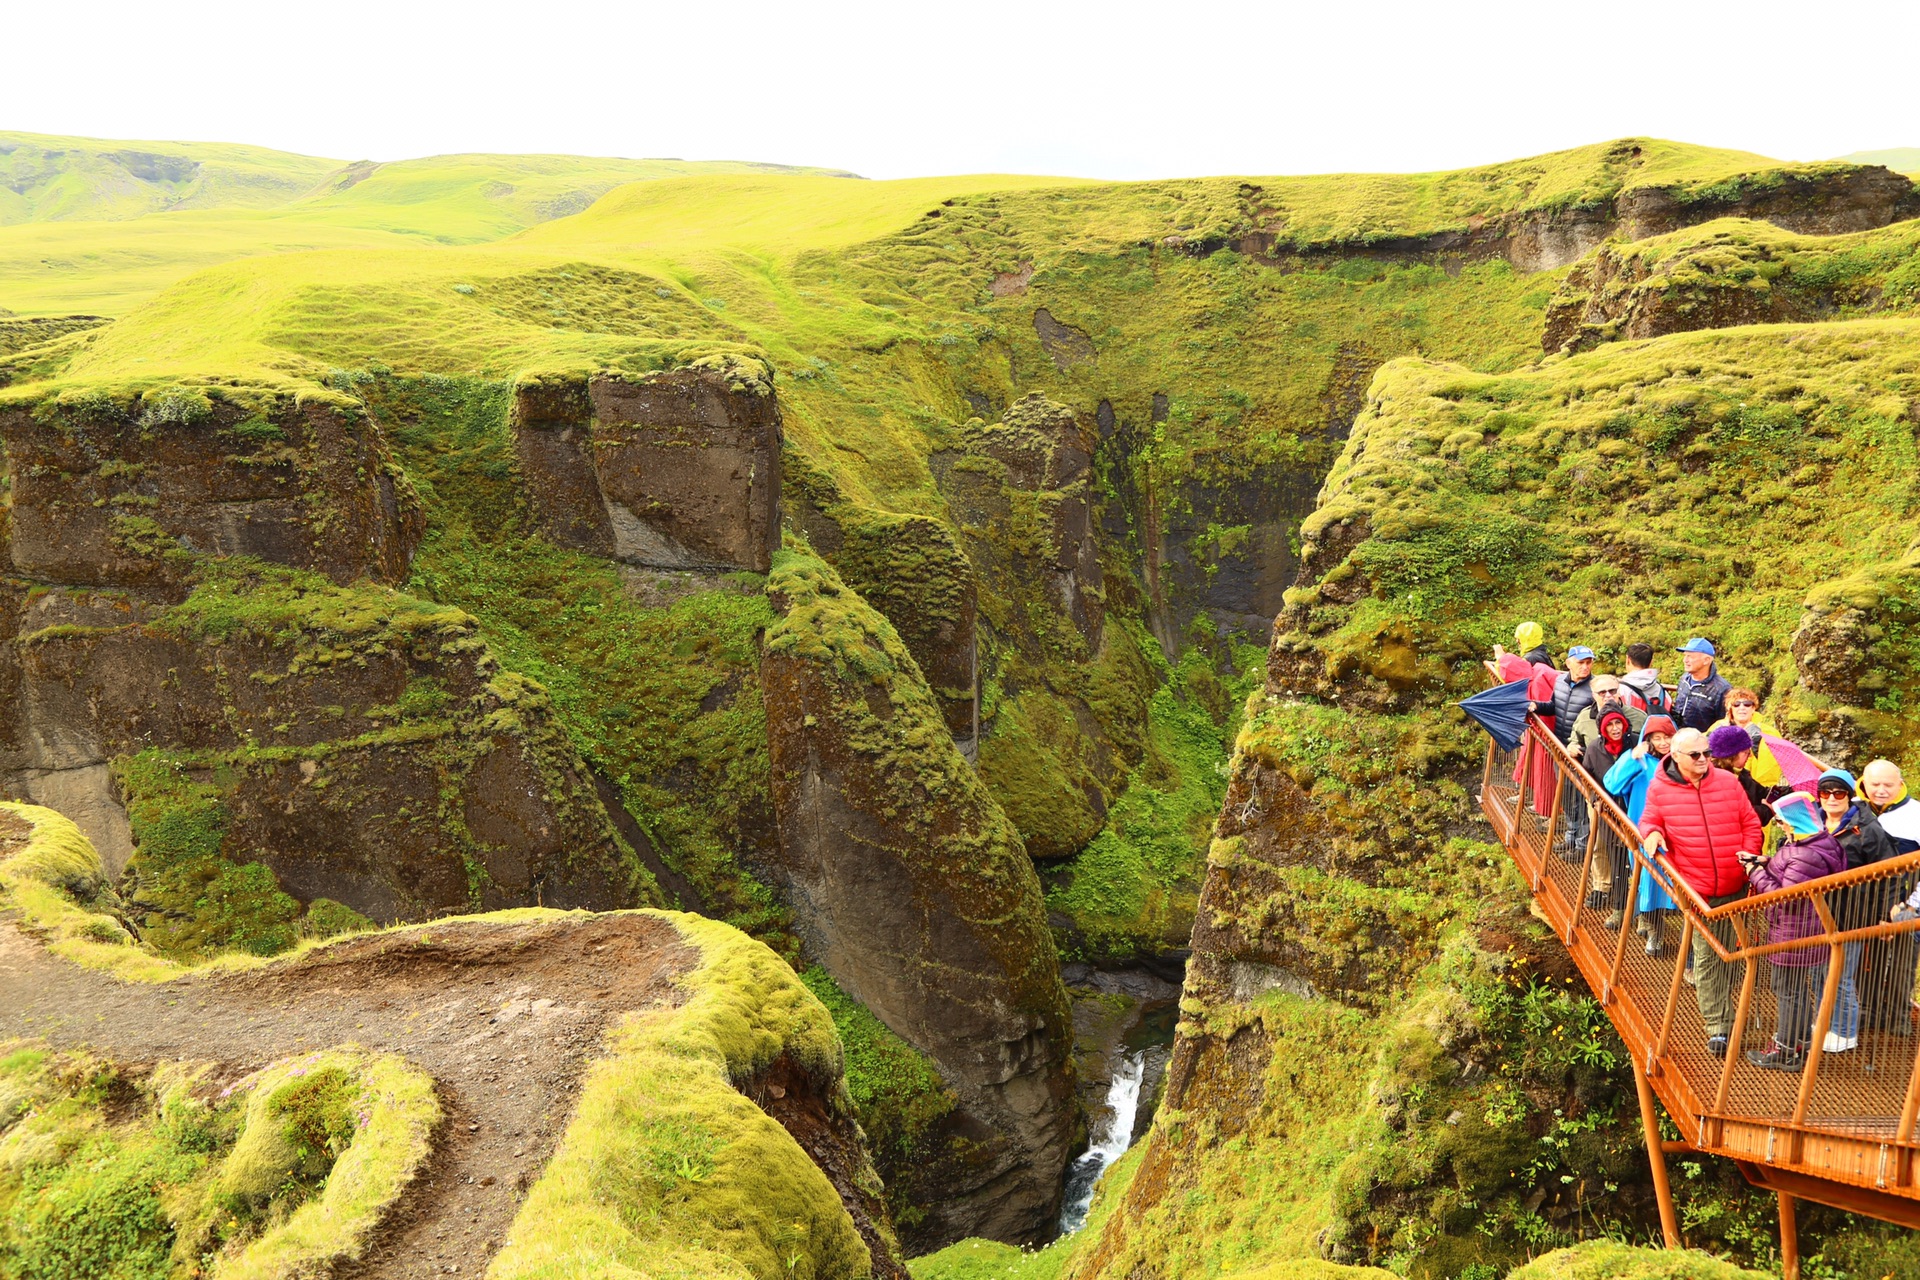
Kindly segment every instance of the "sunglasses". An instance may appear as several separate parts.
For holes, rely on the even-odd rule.
[[[1711,752],[1707,750],[1701,750],[1676,753],[1684,757],[1697,760],[1710,757]]]
[[[1853,792],[1841,789],[1821,789],[1818,794],[1822,798],[1835,797],[1852,798]]]
[[[1743,701],[1735,701],[1729,704],[1732,708],[1757,708],[1757,703],[1750,701],[1741,700]]]

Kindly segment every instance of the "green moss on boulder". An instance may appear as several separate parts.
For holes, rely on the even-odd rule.
[[[1599,1240],[1548,1253],[1509,1273],[1508,1280],[1764,1280],[1770,1273],[1742,1268],[1728,1261],[1690,1250],[1670,1250],[1631,1246],[1608,1240]]]
[[[852,1122],[839,1041],[828,1013],[776,954],[719,922],[678,914],[673,923],[700,955],[700,965],[684,979],[688,998],[680,1007],[630,1014],[611,1038],[609,1055],[590,1067],[572,1123],[539,1181],[534,1185],[489,1273],[504,1280],[592,1276],[666,1269],[691,1277],[817,1278],[899,1274],[883,1224],[865,1241],[834,1186],[781,1125],[742,1093],[740,1088],[783,1065],[811,1088],[828,1113]]]

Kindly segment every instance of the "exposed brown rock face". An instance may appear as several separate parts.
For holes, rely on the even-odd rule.
[[[322,573],[340,584],[364,577],[390,583],[402,580],[425,525],[417,500],[393,464],[376,427],[364,415],[321,404],[295,405],[290,398],[261,411],[184,396],[134,410],[83,401],[44,413],[22,407],[0,411],[0,430],[13,480],[10,560],[15,573],[35,581],[73,585],[179,590],[187,564],[168,550],[211,555],[245,555]]]
[[[845,1085],[837,1077],[823,1079],[796,1062],[792,1055],[784,1054],[764,1071],[749,1079],[734,1081],[734,1086],[783,1127],[833,1185],[867,1247],[872,1261],[871,1280],[909,1280],[909,1272],[898,1256],[896,1235],[858,1123],[846,1101]]]
[[[777,864],[765,869],[782,888],[807,949],[845,989],[934,1062],[961,1101],[932,1182],[945,1193],[912,1237],[920,1248],[974,1234],[1019,1241],[1045,1240],[1054,1228],[1074,1125],[1070,1017],[1034,871],[1012,826],[955,749],[928,690],[892,628],[816,559],[784,558],[768,584],[784,616],[768,633],[763,676],[781,842]]]
[[[224,850],[235,861],[263,861],[295,898],[337,900],[382,923],[534,903],[607,909],[655,900],[644,873],[618,848],[604,812],[563,743],[546,698],[535,686],[499,670],[466,616],[454,610],[423,611],[398,596],[387,627],[369,637],[314,635],[290,642],[267,627],[209,637],[170,612],[113,627],[52,626],[28,633],[20,649],[20,718],[29,762],[105,772],[112,761],[154,745],[205,756],[209,778],[229,755]],[[106,618],[111,605],[85,593],[57,591],[40,596],[25,609],[28,624],[60,616]],[[438,713],[401,720],[409,696],[434,699]]]
[[[1465,263],[1504,258],[1521,271],[1553,270],[1576,261],[1609,238],[1639,239],[1726,217],[1750,218],[1811,235],[1873,229],[1920,215],[1920,198],[1912,181],[1881,166],[1831,164],[1745,175],[1703,188],[1690,185],[1630,187],[1614,197],[1587,204],[1472,219],[1466,227],[1444,231],[1295,246],[1273,231],[1253,231],[1233,243],[1239,251],[1278,264],[1330,257],[1363,257],[1397,261],[1415,259]],[[1637,160],[1639,149],[1628,142],[1618,153],[1617,162],[1625,167]],[[1225,244],[1190,242],[1188,252],[1211,252]]]
[[[330,898],[381,922],[529,903],[619,908],[657,901],[652,881],[619,841],[539,688],[496,667],[471,619],[374,584],[402,580],[424,524],[417,503],[371,420],[340,407],[279,401],[257,410],[177,393],[132,409],[89,398],[0,414],[12,478],[10,576],[0,602],[0,789],[62,809],[89,833],[112,871],[140,861],[126,807],[156,798],[121,767],[130,757],[159,748],[220,797],[219,854],[237,863],[262,862],[299,902]]]
[[[766,571],[779,540],[781,435],[779,405],[764,380],[741,377],[735,369],[687,368],[635,380],[613,375],[523,383],[516,390],[514,424],[520,463],[534,504],[550,536],[563,545],[653,568]]]

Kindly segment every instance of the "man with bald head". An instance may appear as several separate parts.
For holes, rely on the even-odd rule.
[[[1669,757],[1659,765],[1650,783],[1638,828],[1648,851],[1662,850],[1681,879],[1712,908],[1745,897],[1749,883],[1742,859],[1763,849],[1762,825],[1734,773],[1714,767],[1707,735],[1695,728],[1685,728],[1674,736]],[[1693,947],[1696,998],[1711,1053],[1724,1057],[1736,1013],[1731,993],[1731,965],[1720,959],[1703,933],[1696,932]],[[1723,920],[1709,926],[1727,950],[1735,946],[1730,924]]]
[[[1891,761],[1881,758],[1870,762],[1862,772],[1860,782],[1864,798],[1882,826],[1893,839],[1897,852],[1903,854],[1920,850],[1920,805],[1907,794],[1901,769]]]
[[[1910,1011],[1916,966],[1916,935],[1907,932],[1869,942],[1865,951],[1867,997],[1862,1008],[1866,1026],[1905,1034],[1910,1027]],[[1920,849],[1920,804],[1907,794],[1901,769],[1884,757],[1871,762],[1861,771],[1860,793],[1901,856]],[[1920,896],[1914,887],[1920,878],[1910,872],[1886,883],[1882,889],[1893,920],[1903,919],[1901,910]]]

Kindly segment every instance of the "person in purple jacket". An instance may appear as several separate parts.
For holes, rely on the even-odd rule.
[[[1771,858],[1743,851],[1740,855],[1754,893],[1768,893],[1839,873],[1846,868],[1846,857],[1838,842],[1825,829],[1813,797],[1797,791],[1775,802],[1772,808],[1790,834]],[[1772,983],[1778,1008],[1772,1045],[1764,1051],[1748,1051],[1747,1060],[1758,1067],[1795,1072],[1804,1065],[1817,1006],[1824,987],[1829,948],[1817,946],[1771,953]],[[1768,942],[1781,942],[1819,936],[1824,930],[1811,899],[1801,899],[1768,909]]]

